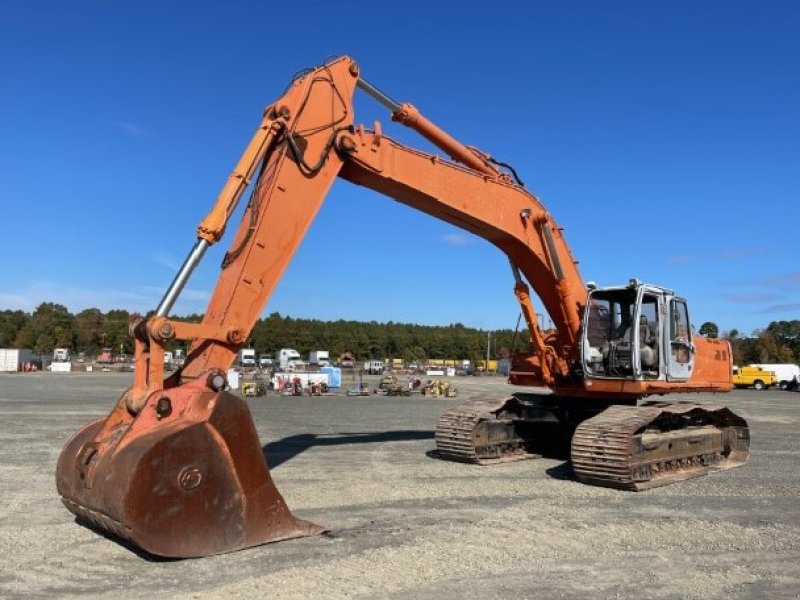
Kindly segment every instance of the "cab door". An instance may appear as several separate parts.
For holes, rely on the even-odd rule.
[[[667,348],[665,348],[667,359],[667,379],[674,381],[684,381],[690,379],[694,361],[694,347],[692,342],[691,329],[689,320],[688,307],[685,299],[674,297],[669,299],[668,312],[668,334],[666,338]]]

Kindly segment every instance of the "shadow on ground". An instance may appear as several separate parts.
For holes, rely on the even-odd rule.
[[[139,547],[132,542],[96,525],[89,521],[80,517],[75,517],[74,521],[75,523],[88,529],[107,539],[116,543],[135,554],[140,558],[146,561],[156,563],[176,562],[187,559],[181,558],[163,557],[152,554]]]
[[[434,438],[434,430],[398,430],[394,431],[362,433],[342,433],[325,435],[309,434],[300,434],[288,437],[266,444],[262,450],[270,468],[274,468],[291,459],[312,447],[319,446],[333,446],[349,444],[366,444],[387,442],[429,440]]]
[[[557,466],[547,469],[546,472],[549,477],[559,480],[578,481],[573,469],[571,463],[568,461]]]

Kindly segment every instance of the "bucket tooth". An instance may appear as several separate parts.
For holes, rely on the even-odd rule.
[[[235,395],[191,386],[182,386],[154,394],[137,416],[119,422],[119,406],[108,419],[89,423],[68,441],[59,459],[57,470],[57,486],[63,502],[70,511],[93,525],[129,541],[151,554],[166,557],[197,557],[229,552],[270,542],[322,533],[324,528],[293,516],[273,482],[247,405]],[[172,411],[165,417],[163,408],[167,400]]]

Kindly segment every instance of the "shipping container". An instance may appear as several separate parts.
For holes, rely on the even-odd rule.
[[[22,370],[23,365],[35,362],[34,355],[32,351],[28,349],[15,349],[0,349],[0,372],[16,372]]]

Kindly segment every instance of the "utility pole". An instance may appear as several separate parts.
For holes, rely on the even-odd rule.
[[[490,349],[490,345],[491,341],[490,337],[491,335],[490,331],[487,331],[487,350],[486,365],[486,369],[485,369],[488,374],[489,371]]]

